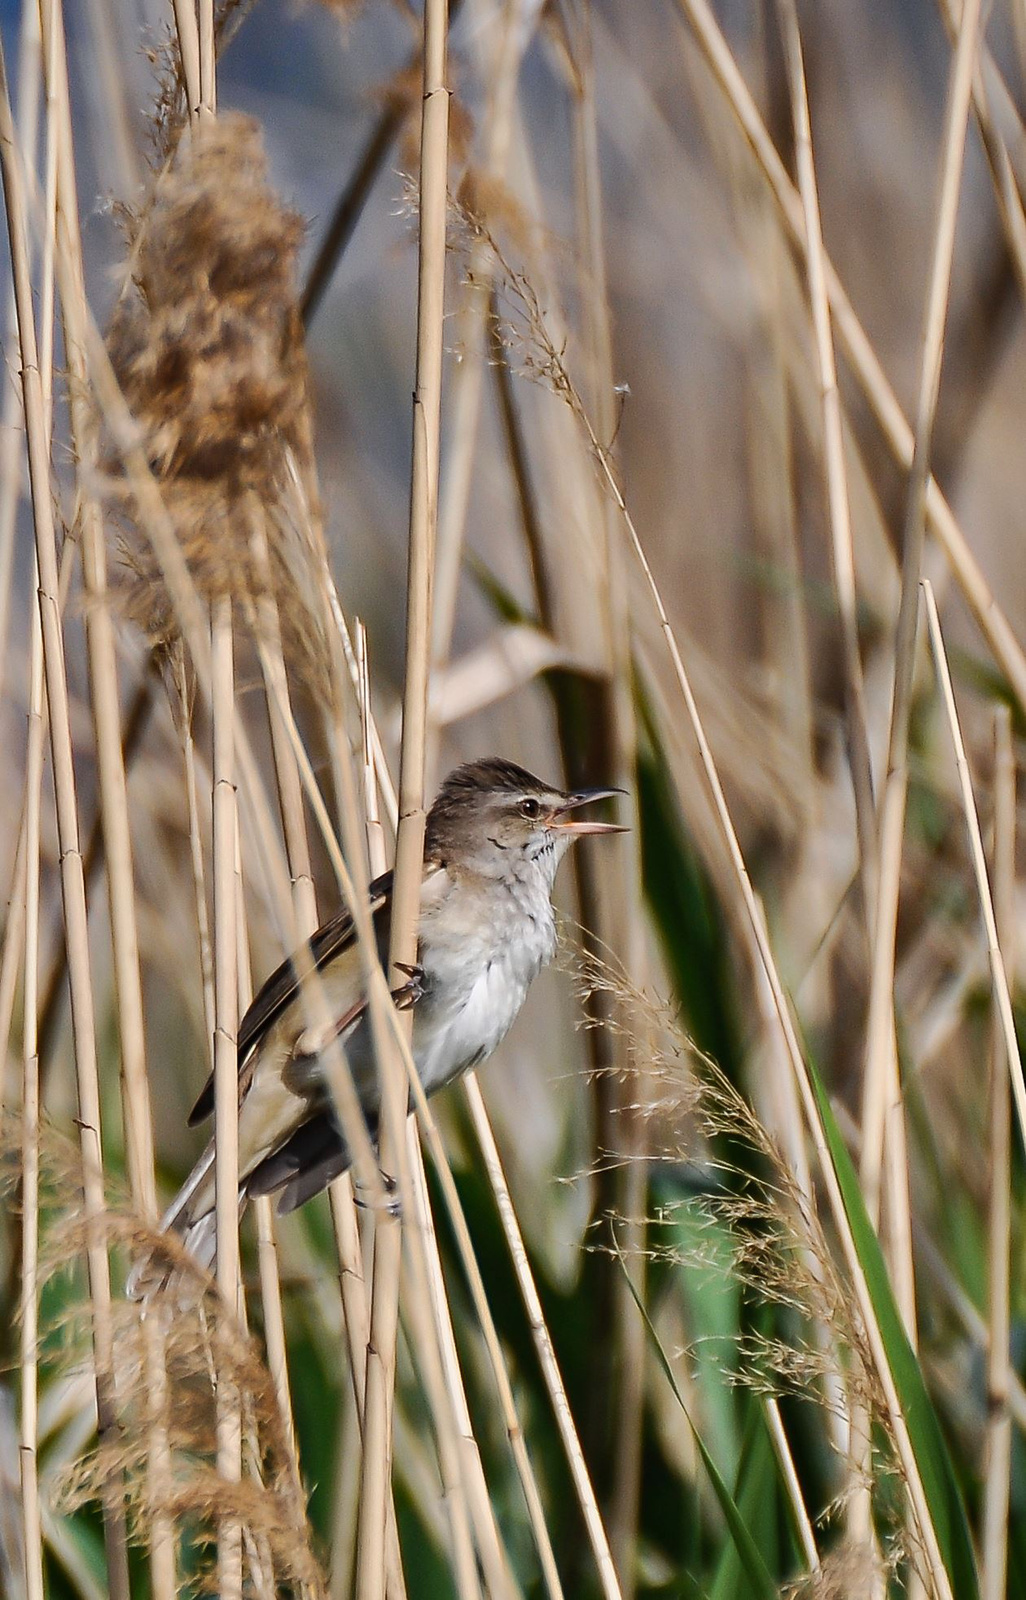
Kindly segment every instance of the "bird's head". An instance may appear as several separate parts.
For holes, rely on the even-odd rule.
[[[447,777],[427,817],[425,857],[491,877],[519,876],[532,863],[551,882],[560,860],[573,839],[589,834],[612,834],[628,831],[618,824],[581,818],[578,813],[583,806],[622,792],[614,789],[591,789],[568,793],[550,786],[515,764],[495,757],[462,765]]]

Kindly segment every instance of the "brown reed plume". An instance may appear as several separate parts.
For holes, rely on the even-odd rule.
[[[261,133],[252,119],[231,114],[181,140],[139,210],[126,216],[126,280],[109,328],[108,351],[126,399],[143,434],[145,447],[194,581],[203,597],[261,595],[267,581],[251,550],[256,511],[275,528],[270,547],[270,580],[286,620],[305,619],[294,638],[313,638],[316,608],[303,602],[316,501],[307,365],[296,298],[296,263],[304,223],[278,200],[269,186]],[[167,647],[178,634],[172,607],[149,543],[135,532],[133,495],[128,482],[112,465],[112,484],[126,521],[121,599],[128,615],[153,643]]]

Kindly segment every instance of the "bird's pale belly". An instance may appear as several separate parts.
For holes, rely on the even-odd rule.
[[[426,998],[428,1002],[415,1018],[413,1045],[419,1074],[427,1092],[431,1094],[455,1076],[488,1057],[506,1035],[521,1009],[529,986],[541,962],[528,969],[521,962],[516,965],[500,957],[486,965],[464,993],[461,1004],[440,1010],[430,1005],[430,989]]]

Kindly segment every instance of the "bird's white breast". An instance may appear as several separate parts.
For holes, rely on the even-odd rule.
[[[427,988],[415,1014],[414,1047],[419,1073],[429,1093],[468,1067],[487,1058],[510,1029],[541,966],[551,959],[556,945],[555,923],[546,883],[532,876],[497,894],[493,883],[484,886],[480,897],[463,881],[456,892],[443,871],[427,884],[420,923],[420,958]]]

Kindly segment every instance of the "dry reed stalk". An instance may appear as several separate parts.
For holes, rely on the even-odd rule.
[[[676,0],[678,9],[692,28],[709,66],[769,184],[790,236],[804,256],[808,247],[800,195],[790,179],[707,0]],[[992,592],[939,486],[931,476],[927,482],[925,510],[929,529],[941,547],[973,617],[994,658],[1021,703],[1026,708],[1026,655]],[[836,331],[846,357],[899,467],[910,470],[916,439],[829,257],[824,256],[828,294]]]
[[[635,988],[645,988],[646,944],[642,916],[641,829],[636,790],[637,745],[629,590],[613,504],[603,495],[598,503],[601,528],[597,582],[607,679],[603,703],[612,769],[601,780],[624,790],[630,838],[598,864],[595,856],[575,856],[575,868],[595,920],[588,936],[619,960]],[[648,1186],[646,1155],[649,1125],[643,1109],[644,1083],[626,1103],[618,1086],[626,1083],[626,1044],[621,1029],[614,1029],[608,1041],[611,1091],[609,1109],[630,1155],[619,1179],[615,1203],[624,1219],[622,1240],[630,1261],[614,1286],[615,1345],[612,1370],[616,1377],[615,1466],[609,1514],[611,1544],[624,1600],[632,1600],[637,1580],[637,1538],[640,1504],[646,1332],[630,1287],[644,1301],[646,1258],[644,1244]],[[573,17],[570,33],[577,83],[572,90],[572,122],[579,275],[592,404],[599,435],[611,453],[619,427],[606,258],[591,11],[582,7]]]
[[[835,590],[841,634],[849,750],[861,860],[861,875],[867,923],[871,923],[875,901],[876,827],[870,748],[858,631],[856,580],[840,395],[837,381],[820,212],[802,46],[795,0],[777,0],[788,66],[798,183],[802,201],[807,244],[806,264],[822,409],[823,447]]]
[[[20,466],[21,442],[19,423],[21,410],[18,385],[12,374],[5,377],[0,428],[0,694],[2,698],[7,661],[17,512],[22,482]],[[17,81],[18,130],[26,174],[31,178],[36,171],[41,73],[41,37],[38,5],[28,4],[22,8],[19,32],[19,51]],[[4,350],[16,350],[17,331],[16,311],[12,286],[5,305]],[[20,950],[20,934],[16,938]],[[44,214],[49,219],[49,207]]]
[[[79,841],[75,776],[58,588],[58,574],[46,428],[31,287],[24,192],[3,54],[0,47],[0,153],[16,298],[22,366],[22,383],[39,582],[39,598],[61,865],[61,877],[77,1076],[87,1230],[87,1255],[92,1311],[98,1426],[105,1437],[115,1425],[109,1264],[101,1229],[105,1206],[99,1107],[99,1086],[84,879]],[[104,1523],[111,1600],[128,1600],[126,1533],[120,1488],[115,1477],[104,1497]]]
[[[268,586],[257,600],[258,623],[256,637],[267,698],[284,834],[296,912],[297,937],[307,937],[317,929],[317,914],[303,806],[304,783],[327,840],[330,834],[339,865],[342,861],[294,721],[282,651],[280,625],[273,591]],[[362,1437],[365,1396],[366,1352],[369,1336],[369,1306],[350,1173],[329,1185],[329,1199],[339,1264],[339,1278],[357,1417]],[[393,1498],[390,1490],[386,1514],[386,1580],[390,1600],[402,1600],[405,1591]],[[253,528],[258,569],[266,558],[266,538],[259,523]],[[349,880],[343,881],[343,895],[355,897],[358,891]]]
[[[202,97],[199,30],[194,0],[172,0],[180,57],[181,74],[190,118],[198,118]]]
[[[232,602],[229,596],[218,596],[211,606],[211,649],[213,754],[212,775],[213,837],[212,841],[213,943],[215,1028],[213,1042],[215,1108],[216,1280],[226,1313],[236,1314],[240,1297],[238,1219],[239,1160],[238,1153],[238,973],[235,865],[236,841],[234,649]],[[241,1421],[239,1397],[228,1384],[218,1384],[218,1474],[229,1484],[241,1480]],[[241,1533],[237,1521],[226,1519],[218,1529],[218,1584],[222,1600],[236,1600],[242,1589]]]
[[[515,1212],[494,1135],[475,1073],[469,1072],[464,1079],[466,1095],[477,1138],[496,1203],[536,1349],[597,1568],[599,1580],[605,1600],[621,1600],[619,1578],[559,1367],[551,1335],[546,1323],[522,1233]]]
[[[519,1417],[505,1358],[465,1216],[437,1126],[410,1054],[404,1052],[407,1075],[421,1130],[429,1146],[486,1347],[517,1472],[519,1476],[538,1553],[546,1592],[555,1600],[560,1600],[563,1593],[545,1518],[544,1509]],[[467,1463],[467,1480],[488,1502],[485,1483],[460,1374],[455,1341],[433,1226],[425,1241],[430,1269],[431,1298],[444,1358],[451,1373],[450,1386],[461,1402],[458,1420]],[[415,1184],[422,1189],[424,1207],[428,1204],[425,1173],[419,1144],[411,1137],[411,1165]],[[489,1591],[500,1593],[509,1589],[511,1581],[500,1562],[496,1577],[489,1576]],[[492,1562],[502,1554],[496,1529]]]
[[[46,727],[43,714],[43,666],[40,622],[37,611],[32,618],[30,654],[28,747],[26,757],[25,828],[26,872],[24,929],[23,1033],[21,1294],[20,1299],[21,1331],[20,1371],[21,1379],[20,1470],[26,1600],[43,1600],[42,1536],[38,1468],[38,1348],[39,1138],[38,975],[41,781]]]
[[[894,1000],[895,952],[908,778],[908,740],[914,676],[920,575],[926,532],[926,494],[944,344],[956,225],[980,17],[980,0],[966,0],[948,84],[939,175],[940,186],[926,300],[914,444],[902,537],[902,583],[894,646],[894,684],[890,716],[886,773],[879,803],[879,867],[871,943],[870,981],[864,1062],[860,1180],[870,1219],[878,1225],[883,1197],[887,1200],[891,1265],[899,1304],[909,1333],[914,1341],[915,1305],[909,1190],[903,1100],[898,1069]]]
[[[472,250],[455,315],[454,341],[461,358],[454,368],[448,394],[451,441],[440,482],[432,637],[432,661],[438,667],[449,659],[457,603],[467,511],[476,458],[486,353],[486,335],[492,283],[492,253],[479,244]],[[499,0],[490,18],[498,33],[490,61],[481,62],[481,80],[490,86],[483,136],[482,172],[489,183],[501,183],[506,176],[520,65],[539,13],[532,18],[530,32],[524,27],[516,0]]]
[[[1026,1145],[1026,1081],[1018,1048],[1006,966],[1011,971],[1011,961],[1003,957],[970,771],[960,727],[938,612],[930,580],[923,580],[922,586],[936,671],[955,755],[961,803],[965,817],[974,876],[985,930],[994,996],[1022,1139]]]
[[[777,1398],[768,1394],[764,1401],[766,1423],[790,1504],[803,1553],[810,1571],[815,1571],[821,1566],[812,1524],[802,1494],[799,1480],[784,1427]]]
[[[85,621],[91,699],[99,781],[99,808],[106,863],[120,1053],[123,1124],[128,1169],[135,1206],[145,1223],[155,1223],[157,1208],[131,836],[122,743],[116,654],[108,598],[103,519],[93,486],[98,453],[94,415],[87,398],[85,289],[63,20],[59,7],[51,3],[41,6],[47,110],[47,254],[55,257],[44,269],[43,348],[52,351],[52,316],[49,307],[55,265],[62,311],[83,572],[87,605]],[[168,1468],[164,1414],[166,1386],[160,1329],[153,1321],[146,1329],[147,1372],[152,1424],[151,1472],[164,1473]],[[158,1514],[147,1529],[154,1600],[171,1600],[176,1591],[174,1533],[166,1518]],[[51,235],[50,205],[56,225]],[[44,376],[53,363],[43,360]]]
[[[1010,1339],[1011,1155],[1011,1109],[1002,1033],[996,1018],[991,1027],[989,1074],[989,1137],[987,1411],[983,1521],[981,1541],[981,1600],[1003,1600],[1006,1593],[1012,1444],[1012,1422],[1009,1404],[1011,1362]],[[1012,982],[1015,958],[1015,918],[1016,772],[1009,707],[997,706],[994,716],[994,827],[992,857],[996,925],[1007,981]]]
[[[446,86],[447,10],[445,0],[425,0],[424,19],[418,263],[417,352],[414,398],[407,598],[406,655],[399,793],[399,811],[389,956],[393,978],[401,979],[395,963],[415,964],[423,861],[425,740],[431,630],[431,590],[437,510],[446,230],[449,92]],[[402,1236],[397,1220],[380,1211],[375,1216],[374,1261],[364,1429],[364,1473],[361,1496],[355,1593],[358,1600],[378,1600],[385,1593],[384,1540],[388,1484],[391,1471],[391,1426]],[[381,1158],[385,1169],[402,1177],[406,1168],[404,1087],[399,1064],[390,1054],[377,1056],[381,1083]],[[412,1018],[402,1024],[408,1038]]]

